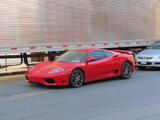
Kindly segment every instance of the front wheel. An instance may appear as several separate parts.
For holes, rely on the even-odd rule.
[[[127,61],[128,62],[123,63],[121,70],[121,76],[119,76],[123,79],[129,79],[131,77],[133,68],[131,63]]]
[[[83,70],[77,69],[75,70],[71,73],[70,80],[70,87],[76,88],[82,86],[84,82],[85,78],[84,73],[81,71]]]

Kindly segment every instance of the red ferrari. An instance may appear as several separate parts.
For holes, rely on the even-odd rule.
[[[51,62],[42,62],[37,64],[27,71],[26,74],[27,81],[30,83],[39,83],[48,86],[66,86],[68,85],[72,87],[79,87],[85,83],[89,82],[106,78],[115,77],[121,77],[122,79],[126,79],[130,78],[135,68],[135,64],[132,52],[128,51],[119,50],[115,50],[93,49],[78,49],[74,50],[68,51],[56,59],[55,61]]]

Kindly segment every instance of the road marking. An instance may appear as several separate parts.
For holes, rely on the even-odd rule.
[[[3,102],[8,100],[10,99],[4,98],[0,98],[0,102]]]
[[[0,76],[0,82],[14,81],[21,80],[21,79],[25,79],[25,75],[23,74],[19,75],[15,75],[7,76]]]
[[[53,92],[53,90],[46,90],[44,91],[39,91],[27,93],[22,93],[9,96],[1,98],[0,97],[0,102],[4,102],[10,100],[14,100],[22,98],[34,96],[44,94],[51,92]]]

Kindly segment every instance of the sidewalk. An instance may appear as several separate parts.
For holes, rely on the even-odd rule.
[[[14,74],[19,73],[23,73],[28,70],[27,66],[24,64],[17,66],[13,66],[5,68],[0,68],[0,75],[10,74],[14,73],[12,74],[16,73]]]

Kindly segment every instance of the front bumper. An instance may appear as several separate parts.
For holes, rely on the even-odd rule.
[[[26,73],[26,78],[28,83],[37,83],[47,86],[65,86],[69,85],[69,76],[71,75],[67,74],[52,75],[39,75],[29,74],[27,71]]]
[[[160,60],[153,60],[155,59],[147,60],[143,60],[137,59],[136,62],[136,66],[142,66],[155,67],[160,67]]]

